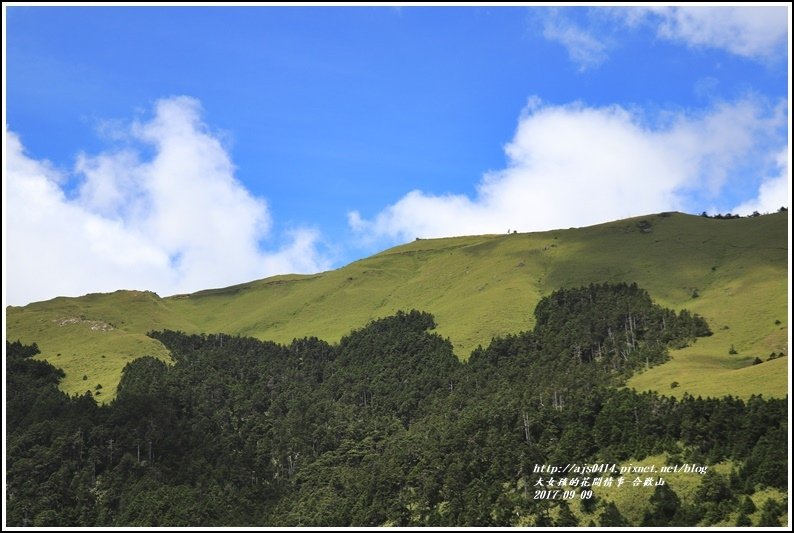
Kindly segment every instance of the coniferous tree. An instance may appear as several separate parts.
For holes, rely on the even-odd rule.
[[[619,511],[613,502],[608,502],[605,506],[603,511],[600,516],[599,521],[599,525],[602,527],[626,527],[630,525],[628,523]]]

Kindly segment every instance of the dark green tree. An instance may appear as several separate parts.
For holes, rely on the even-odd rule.
[[[740,512],[735,523],[736,527],[750,527],[753,525],[751,520],[748,515],[744,510],[740,510]]]
[[[772,499],[770,498],[765,501],[761,509],[761,515],[758,524],[759,527],[780,527],[780,522],[779,518],[783,511],[782,506]]]
[[[727,478],[710,468],[703,477],[695,495],[695,500],[706,524],[711,524],[718,523],[732,512],[736,506],[736,500]]]
[[[739,510],[747,515],[751,515],[758,509],[750,496],[744,496]]]
[[[621,514],[614,503],[610,501],[605,506],[599,518],[599,525],[602,527],[626,527],[630,525]]]
[[[649,501],[650,505],[650,509],[645,512],[641,526],[649,526],[653,527],[677,525],[674,521],[677,512],[680,505],[680,499],[676,493],[666,484],[662,485],[657,485]]]
[[[561,500],[559,507],[559,513],[557,518],[555,521],[555,526],[562,527],[575,527],[579,526],[579,522],[571,511],[567,502]]]

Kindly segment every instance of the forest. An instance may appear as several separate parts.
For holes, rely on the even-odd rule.
[[[556,290],[537,304],[533,330],[495,339],[460,362],[449,341],[434,333],[435,319],[416,309],[373,321],[332,344],[309,336],[286,345],[223,334],[188,335],[171,330],[149,332],[171,351],[171,363],[143,355],[125,367],[114,401],[98,404],[91,391],[69,397],[57,388],[64,372],[36,358],[37,346],[6,342],[7,525],[12,526],[691,526],[730,522],[740,525],[779,525],[786,508],[771,498],[758,510],[749,496],[764,488],[788,489],[787,399],[673,398],[655,393],[638,393],[621,386],[631,374],[667,361],[669,348],[682,347],[712,333],[704,319],[694,313],[661,308],[636,284],[620,283]],[[729,460],[731,473],[706,472],[694,498],[682,498],[668,484],[655,485],[642,517],[624,517],[604,491],[576,489],[574,499],[538,498],[536,490],[548,476],[539,465],[626,464],[663,452],[676,464],[712,465]]]

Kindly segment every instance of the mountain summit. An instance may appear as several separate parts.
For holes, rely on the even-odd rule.
[[[786,359],[776,356],[787,352],[788,237],[786,213],[735,219],[710,218],[679,213],[661,213],[588,227],[533,233],[519,233],[419,240],[393,248],[338,269],[313,275],[283,275],[234,286],[163,298],[151,292],[127,291],[55,299],[7,309],[7,339],[38,344],[43,358],[67,372],[61,386],[69,393],[81,393],[101,385],[101,400],[113,398],[123,365],[140,356],[151,355],[168,360],[168,350],[145,333],[164,328],[192,333],[219,332],[284,342],[311,335],[334,343],[351,330],[400,310],[418,309],[432,313],[438,324],[437,332],[451,341],[458,358],[466,360],[477,345],[486,345],[492,337],[533,328],[532,310],[541,298],[557,289],[606,282],[638,283],[660,304],[678,310],[686,308],[707,318],[715,335],[674,353],[670,362],[635,376],[628,385],[673,394],[785,396],[787,389]]]

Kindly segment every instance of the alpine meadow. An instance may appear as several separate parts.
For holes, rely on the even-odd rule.
[[[151,292],[120,291],[7,308],[9,448],[9,524],[152,526],[216,525],[338,526],[427,525],[779,525],[787,520],[787,210],[737,219],[662,213],[578,229],[417,240],[326,273],[272,277],[237,286],[163,298]],[[590,474],[556,490],[547,472],[568,466]]]
[[[374,3],[153,3],[53,5],[3,2],[3,85],[4,529],[217,528],[674,529],[791,528],[791,2],[700,4]]]

